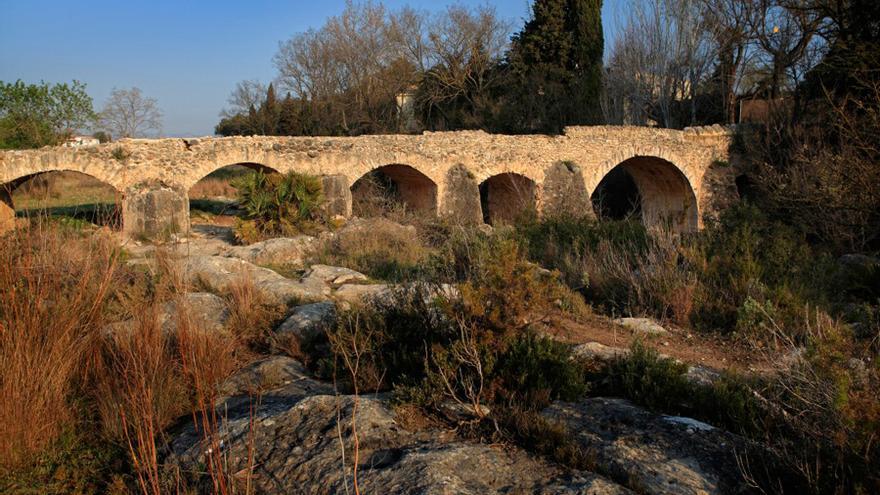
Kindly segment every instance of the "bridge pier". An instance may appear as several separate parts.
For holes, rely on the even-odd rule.
[[[11,195],[11,193],[5,186],[0,186],[0,235],[15,228],[15,212]]]
[[[582,170],[579,166],[571,162],[556,162],[547,169],[541,190],[540,211],[542,215],[568,215],[576,217],[588,217],[595,218],[590,196],[586,188]]]
[[[190,226],[189,207],[189,201],[186,191],[157,181],[148,181],[128,188],[124,196],[123,205],[123,233],[129,237],[148,239],[165,239],[175,234],[188,234]]]
[[[447,173],[445,184],[441,186],[442,188],[440,211],[440,216],[444,217],[457,224],[464,225],[481,224],[483,220],[481,208],[479,186],[473,174],[463,165],[459,164],[452,167]]]
[[[346,176],[341,174],[322,176],[323,191],[326,211],[329,217],[333,217],[338,215],[347,218],[351,217],[352,211],[352,195],[351,190],[348,185],[348,180]]]

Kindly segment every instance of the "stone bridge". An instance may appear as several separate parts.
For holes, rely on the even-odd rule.
[[[189,221],[187,192],[195,183],[217,169],[234,164],[283,172],[295,171],[323,176],[329,211],[346,216],[351,215],[352,195],[358,180],[377,169],[394,183],[401,199],[409,206],[466,223],[507,220],[522,207],[533,207],[543,213],[562,211],[589,214],[608,205],[612,213],[621,209],[621,201],[630,202],[647,226],[667,225],[678,231],[694,231],[737,197],[729,160],[730,132],[721,127],[691,128],[683,131],[640,127],[591,126],[566,128],[563,135],[498,135],[475,131],[425,133],[421,135],[375,135],[352,137],[240,137],[184,139],[170,138],[151,140],[127,139],[94,147],[50,147],[34,150],[0,152],[0,229],[11,224],[14,214],[11,191],[29,178],[50,171],[74,171],[86,174],[115,187],[121,198],[124,230],[130,234],[152,234],[165,230],[188,231]]]

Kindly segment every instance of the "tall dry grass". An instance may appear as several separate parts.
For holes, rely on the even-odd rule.
[[[238,191],[230,179],[212,178],[205,178],[195,184],[189,191],[189,197],[192,199],[232,198],[236,197]]]
[[[672,233],[659,231],[654,233],[645,248],[634,246],[618,246],[606,240],[601,240],[595,250],[582,253],[580,259],[581,269],[585,276],[589,292],[617,312],[641,314],[672,321],[680,326],[687,326],[700,288],[699,274],[689,264],[691,257],[687,247]]]
[[[220,418],[215,409],[220,383],[242,364],[241,341],[224,333],[208,332],[189,313],[184,278],[169,258],[159,256],[154,270],[143,272],[119,263],[120,254],[112,239],[99,234],[87,236],[42,223],[37,223],[0,238],[0,449],[0,476],[18,472],[49,473],[27,481],[29,485],[52,482],[54,470],[77,470],[79,465],[46,465],[34,470],[67,432],[86,432],[97,441],[121,446],[129,459],[104,470],[123,469],[122,473],[104,472],[106,484],[125,478],[133,480],[129,489],[146,494],[165,493],[171,485],[186,486],[186,480],[168,480],[159,455],[167,441],[163,432],[176,420],[191,414],[205,445],[219,446]],[[207,469],[212,493],[234,493],[224,458],[209,457]],[[172,318],[161,317],[169,301],[175,302]],[[78,474],[66,472],[61,479],[77,479]],[[248,315],[255,317],[263,315],[253,310]],[[171,329],[162,321],[175,321]],[[234,300],[246,304],[244,296]]]
[[[0,238],[0,372],[0,467],[14,467],[26,462],[48,446],[76,421],[76,411],[71,399],[83,385],[97,351],[99,330],[103,324],[114,284],[118,282],[119,254],[109,239],[100,236],[84,239],[38,224]]]

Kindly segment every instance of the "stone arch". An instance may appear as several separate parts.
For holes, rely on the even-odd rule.
[[[505,172],[491,176],[482,182],[479,187],[482,211],[484,222],[491,225],[511,222],[524,211],[536,208],[537,192],[537,186],[534,180],[524,175],[512,172]]]
[[[0,233],[14,226],[14,218],[16,214],[15,193],[27,188],[26,194],[44,196],[45,200],[31,209],[50,215],[61,214],[87,219],[90,221],[118,229],[122,224],[120,207],[123,196],[116,185],[95,175],[73,168],[51,168],[22,175],[4,183],[0,183]],[[52,205],[53,199],[63,195],[67,192],[82,188],[84,184],[94,188],[99,200],[103,195],[104,202]]]
[[[696,192],[684,171],[668,160],[657,156],[645,155],[636,155],[622,161],[604,174],[591,195],[596,216],[617,219],[630,215],[640,219],[646,227],[653,228],[667,227],[676,232],[691,232],[699,229],[699,218]]]
[[[437,205],[438,187],[435,181],[417,169],[409,165],[395,163],[374,168],[356,180],[351,187],[354,215],[363,215],[386,210],[391,204],[396,203],[402,204],[406,211],[425,213],[435,215],[437,211]]]

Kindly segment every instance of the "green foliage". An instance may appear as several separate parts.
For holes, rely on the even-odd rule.
[[[288,235],[312,229],[315,221],[319,220],[320,207],[323,201],[323,188],[321,180],[317,177],[293,172],[286,174],[268,174],[258,171],[257,173],[246,175],[235,181],[235,186],[238,191],[238,203],[245,211],[245,221],[239,221],[236,226],[236,237],[245,242],[252,242],[269,235]]]
[[[642,224],[636,221],[614,221],[600,222],[588,217],[577,217],[566,215],[560,215],[541,218],[524,218],[516,225],[516,235],[527,248],[528,258],[548,268],[560,270],[565,280],[571,287],[580,288],[588,285],[583,269],[582,258],[588,253],[596,251],[601,241],[609,243],[612,249],[631,251],[635,254],[642,254],[647,250],[649,239],[648,233]]]
[[[614,361],[608,366],[606,389],[648,408],[669,411],[676,411],[688,396],[689,387],[686,379],[687,365],[662,357],[654,350],[637,341],[633,345],[628,356]]]
[[[604,46],[601,19],[601,0],[537,0],[532,7],[532,17],[520,32],[512,37],[512,46],[508,57],[513,75],[514,83],[508,103],[509,112],[514,113],[509,119],[519,131],[560,132],[565,125],[594,124],[601,120],[600,102],[603,66],[602,59]]]
[[[91,97],[86,93],[84,84],[74,80],[71,84],[65,83],[50,85],[44,82],[37,84],[26,84],[18,79],[15,83],[7,83],[0,81],[0,148],[33,148],[60,143],[72,133],[91,124],[95,118]]]
[[[126,451],[121,446],[93,436],[86,436],[72,432],[67,432],[30,464],[20,469],[12,470],[0,469],[0,492],[5,493],[25,495],[46,495],[127,493],[123,479],[131,470]]]
[[[506,394],[513,401],[525,398],[527,402],[543,402],[543,400],[575,400],[586,392],[583,370],[572,361],[569,345],[532,332],[524,332],[517,337],[500,359],[494,371],[499,376]]]
[[[827,305],[827,284],[831,275],[830,260],[814,251],[803,236],[787,225],[768,220],[757,207],[745,204],[727,210],[722,216],[720,223],[707,232],[701,246],[700,277],[705,287],[695,309],[694,324],[701,329],[747,330],[746,323],[755,322],[755,312],[760,306],[782,317],[776,322],[794,327],[800,324],[798,317],[807,303]],[[749,307],[744,307],[750,298]]]
[[[584,392],[583,374],[577,364],[571,360],[568,346],[534,335],[528,326],[553,310],[565,289],[554,276],[545,274],[535,265],[525,260],[517,243],[511,237],[481,236],[462,236],[457,242],[475,249],[458,248],[459,253],[473,253],[457,260],[460,272],[468,278],[454,290],[434,284],[415,284],[399,290],[390,298],[374,301],[368,306],[343,313],[334,327],[328,330],[330,356],[323,355],[320,343],[311,343],[312,354],[325,375],[329,375],[347,354],[361,356],[359,383],[361,389],[390,388],[422,405],[433,406],[450,399],[468,404],[506,402],[537,405],[556,398],[571,399]]]

